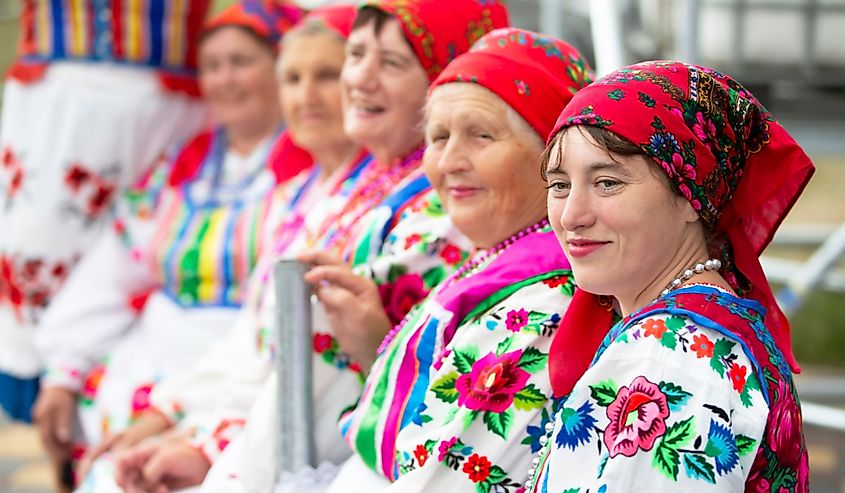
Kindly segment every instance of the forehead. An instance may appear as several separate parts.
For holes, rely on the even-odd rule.
[[[236,26],[227,25],[218,28],[204,38],[199,47],[199,51],[200,55],[210,55],[218,53],[235,51],[256,50],[264,48],[256,36],[246,32],[246,28]]]
[[[328,31],[320,31],[322,32],[297,34],[284,44],[284,50],[280,59],[280,65],[283,69],[288,67],[299,66],[303,64],[323,66],[341,66],[344,60],[342,51],[344,46],[343,40],[333,33]]]
[[[430,119],[457,117],[468,120],[475,120],[495,118],[500,119],[506,119],[507,105],[494,93],[478,84],[463,82],[455,82],[436,87],[433,91],[428,101]]]

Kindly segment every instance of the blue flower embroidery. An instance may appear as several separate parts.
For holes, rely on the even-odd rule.
[[[556,439],[558,447],[568,447],[574,451],[579,446],[589,441],[590,437],[590,432],[596,423],[596,419],[591,415],[593,408],[591,403],[587,401],[581,407],[577,409],[565,407],[558,413],[558,417],[561,424]]]
[[[717,473],[721,475],[732,470],[738,464],[738,452],[735,438],[729,429],[723,426],[711,419],[710,428],[708,434],[708,441],[705,447],[705,453],[709,456],[715,459]]]

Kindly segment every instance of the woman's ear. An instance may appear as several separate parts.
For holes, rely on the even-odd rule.
[[[693,223],[699,220],[700,218],[698,214],[695,210],[690,202],[686,198],[678,194],[674,194],[673,200],[675,201],[676,210],[680,212],[684,220],[688,223]]]

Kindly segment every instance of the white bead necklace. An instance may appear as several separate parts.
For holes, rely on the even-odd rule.
[[[721,267],[721,261],[717,259],[709,259],[702,263],[698,263],[690,269],[686,269],[681,275],[672,280],[670,284],[661,292],[661,296],[665,296],[678,287],[685,281],[691,279],[694,275],[702,273],[706,271],[718,271]]]

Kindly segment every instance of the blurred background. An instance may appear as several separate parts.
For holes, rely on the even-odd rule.
[[[514,25],[561,37],[580,49],[601,74],[635,61],[660,58],[671,58],[711,66],[732,75],[759,97],[814,159],[818,171],[764,256],[764,267],[793,323],[793,345],[804,371],[796,377],[803,404],[807,439],[810,447],[811,491],[821,493],[845,493],[845,0],[509,0]],[[50,471],[33,429],[10,423],[0,414],[0,493],[46,493],[50,491]],[[5,71],[15,57],[21,0],[0,0],[0,70]],[[329,2],[318,0],[302,0],[297,3],[308,8]],[[215,11],[234,0],[214,0]]]

